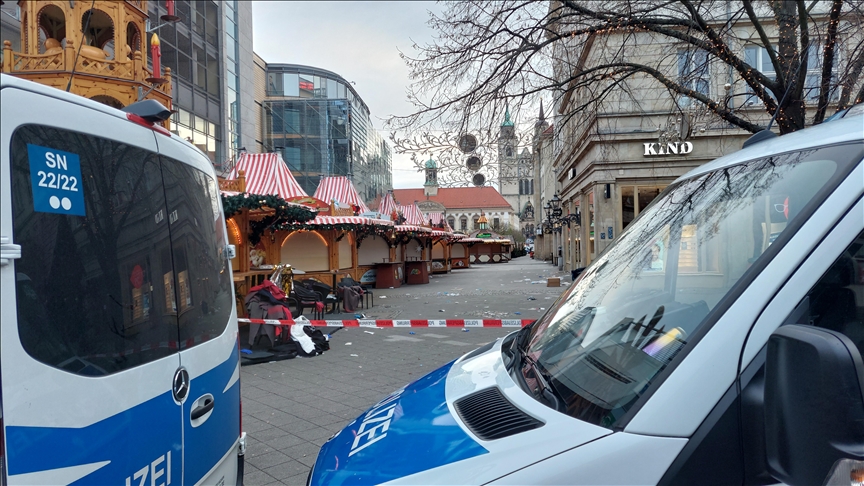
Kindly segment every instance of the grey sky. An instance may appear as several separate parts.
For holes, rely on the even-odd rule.
[[[383,126],[383,119],[390,115],[406,115],[412,108],[406,99],[406,88],[408,84],[408,70],[399,55],[399,50],[412,55],[414,42],[420,45],[430,42],[433,33],[426,24],[429,10],[440,12],[441,6],[431,2],[294,2],[259,1],[253,4],[253,35],[254,49],[267,63],[290,63],[314,66],[332,71],[355,83],[355,89],[369,107],[376,127],[380,130]],[[409,158],[393,153],[393,183],[396,188],[421,187],[424,180],[422,174],[414,171]],[[389,139],[389,133],[381,131],[382,136]]]

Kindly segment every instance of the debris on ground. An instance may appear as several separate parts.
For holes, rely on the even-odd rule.
[[[528,297],[527,300],[529,301],[533,301],[537,299],[533,297],[532,297]]]

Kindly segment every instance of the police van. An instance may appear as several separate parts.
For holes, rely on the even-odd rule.
[[[0,484],[109,484],[124,485],[235,484],[241,480],[245,442],[241,421],[237,323],[227,239],[216,176],[208,158],[196,148],[160,126],[171,113],[155,101],[131,105],[123,112],[81,97],[5,75],[0,75],[0,258],[0,445]]]
[[[465,355],[385,398],[322,445],[309,484],[433,484],[558,485],[730,484],[859,485],[864,481],[864,220],[864,116],[858,111],[806,130],[761,141],[696,169],[671,184],[534,324]]]

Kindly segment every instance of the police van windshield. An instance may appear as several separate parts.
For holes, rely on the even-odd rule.
[[[536,391],[551,388],[559,398],[555,408],[573,417],[611,428],[651,386],[657,376],[685,348],[700,328],[706,325],[709,312],[735,293],[732,288],[750,281],[761,263],[775,253],[766,251],[773,244],[782,245],[802,214],[810,213],[862,156],[862,143],[783,154],[717,170],[679,183],[668,190],[634,221],[616,244],[608,249],[533,327],[517,340],[524,359],[513,361],[527,388]],[[547,392],[536,396],[544,401]]]

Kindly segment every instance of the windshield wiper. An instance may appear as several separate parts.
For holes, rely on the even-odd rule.
[[[551,382],[552,378],[550,374],[529,355],[525,349],[519,348],[521,359],[529,365],[537,381],[540,385],[540,395],[548,402],[554,405],[553,408],[558,411],[563,412],[566,410],[565,402],[563,397],[554,386]]]

